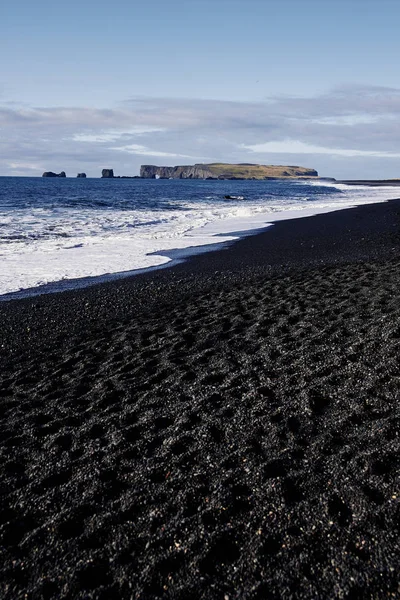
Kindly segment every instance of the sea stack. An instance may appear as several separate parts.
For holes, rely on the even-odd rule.
[[[42,176],[43,177],[66,177],[66,175],[65,171],[62,171],[58,174],[50,171],[48,172],[44,172]]]
[[[86,178],[86,173],[78,173],[77,176],[79,178]]]
[[[103,169],[102,172],[102,178],[114,178],[114,174],[113,169]]]

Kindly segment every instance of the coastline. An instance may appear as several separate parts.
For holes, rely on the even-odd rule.
[[[25,593],[51,597],[144,598],[356,598],[395,597],[399,591],[398,566],[399,508],[396,483],[399,462],[398,351],[400,304],[400,199],[278,223],[264,232],[238,240],[224,249],[194,256],[176,266],[81,289],[0,303],[2,440],[0,447],[5,467],[1,485],[3,507],[0,522],[4,559],[1,573],[4,599],[19,598]]]
[[[372,187],[395,187],[400,186],[400,179],[388,179],[386,180],[336,180],[335,183],[340,184],[350,185],[350,186],[354,185],[359,186],[357,185]]]
[[[187,180],[160,185],[149,180],[130,185],[122,193],[119,184],[102,185],[101,179],[91,183],[87,193],[89,198],[82,202],[79,180],[54,182],[48,187],[48,179],[31,182],[39,206],[47,207],[54,193],[63,207],[64,201],[71,202],[76,208],[67,207],[60,211],[51,209],[49,213],[27,209],[26,218],[34,220],[36,231],[33,242],[24,230],[24,222],[11,216],[10,227],[4,227],[1,251],[3,258],[0,268],[0,302],[28,296],[83,287],[132,275],[144,270],[161,267],[194,253],[203,252],[208,244],[216,246],[260,229],[283,218],[303,217],[346,207],[384,201],[397,196],[397,188],[377,188],[341,186],[337,189],[329,183],[315,186],[312,182],[305,185],[273,182],[266,186],[253,181],[245,184],[219,182],[219,184]],[[103,209],[109,195],[114,197],[117,208],[126,195],[132,195],[128,210]],[[221,200],[226,192],[245,195],[246,202]],[[172,205],[159,199],[164,195],[172,200]],[[200,189],[204,202],[197,203],[197,195]],[[192,193],[194,200],[186,206],[185,202]],[[146,198],[144,213],[140,207],[143,198]],[[85,221],[92,223],[90,228],[81,225]],[[9,235],[13,241],[10,245],[7,241]],[[268,194],[266,203],[263,194]]]
[[[147,254],[169,259],[167,262],[147,267],[140,267],[126,271],[106,273],[102,275],[82,277],[75,279],[65,279],[6,293],[0,295],[0,303],[27,298],[31,298],[45,294],[59,293],[76,290],[146,274],[150,274],[154,271],[172,268],[177,265],[203,253],[214,252],[228,248],[243,238],[265,232],[278,223],[287,220],[292,221],[318,215],[351,208],[358,205],[349,204],[338,207],[321,208],[317,209],[287,210],[280,212],[263,215],[262,221],[251,217],[240,220],[240,229],[235,230],[238,224],[235,219],[225,219],[223,229],[213,234],[214,223],[207,224],[198,230],[203,233],[211,228],[211,233],[206,234],[211,243],[196,245],[196,228],[192,240],[194,245],[189,245],[182,248],[161,249]]]
[[[125,276],[76,289],[8,300],[0,301],[0,330],[4,332],[4,339],[17,339],[19,333],[26,331],[27,335],[14,345],[21,351],[35,342],[35,325],[36,311],[41,322],[38,329],[45,331],[47,342],[60,333],[69,334],[75,322],[78,330],[83,324],[98,320],[106,323],[110,317],[122,320],[131,309],[132,301],[136,303],[135,310],[145,312],[163,302],[173,302],[175,295],[178,299],[202,292],[205,288],[212,290],[219,286],[228,289],[231,281],[235,284],[259,276],[278,276],[294,270],[334,264],[380,260],[395,257],[400,243],[397,225],[400,212],[400,199],[347,208],[311,216],[275,222],[273,226],[227,243],[220,249],[192,255],[173,266],[166,265],[159,268],[151,268],[146,272]],[[0,350],[0,359],[7,353]],[[89,305],[93,310],[93,314],[87,309]]]

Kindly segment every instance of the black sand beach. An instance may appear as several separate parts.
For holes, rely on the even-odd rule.
[[[244,239],[226,249],[198,256],[173,268],[81,290],[0,303],[0,450],[1,454],[0,511],[0,597],[5,600],[40,599],[210,599],[317,598],[364,599],[399,598],[400,307],[400,200],[282,223],[258,235]]]

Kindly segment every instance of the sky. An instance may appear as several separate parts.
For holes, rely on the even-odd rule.
[[[71,0],[67,3],[44,0],[16,0],[4,3],[0,9],[0,49],[3,61],[0,76],[0,175],[39,176],[46,170],[99,177],[103,168],[113,168],[116,175],[137,175],[141,164],[172,165],[217,162],[303,165],[317,169],[321,175],[339,178],[400,178],[400,80],[398,62],[400,54],[400,2],[393,0],[191,0],[113,1]]]

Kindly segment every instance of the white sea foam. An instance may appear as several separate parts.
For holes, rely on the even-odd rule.
[[[0,294],[7,294],[56,282],[63,282],[63,289],[76,286],[76,280],[97,277],[109,274],[120,274],[148,268],[164,266],[178,255],[191,254],[225,243],[265,227],[278,220],[308,216],[362,204],[385,201],[400,196],[400,189],[395,187],[384,187],[348,186],[326,182],[319,182],[314,184],[339,188],[341,193],[324,196],[311,202],[306,195],[302,198],[277,197],[247,202],[212,202],[212,197],[205,198],[204,202],[184,205],[181,201],[176,209],[160,210],[101,210],[74,208],[36,208],[0,214],[2,241],[0,245]]]

